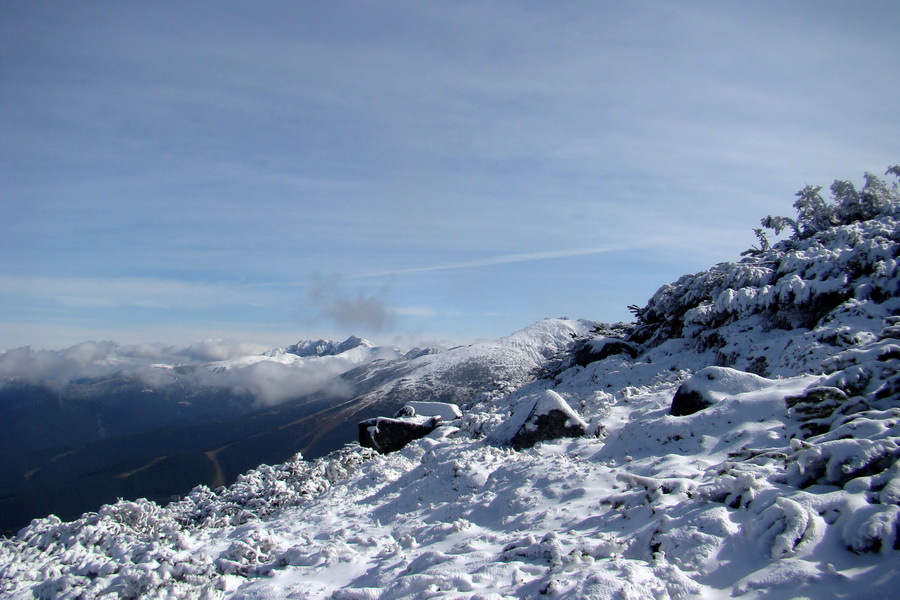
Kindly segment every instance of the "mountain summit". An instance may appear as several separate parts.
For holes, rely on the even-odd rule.
[[[322,339],[316,340],[302,340],[286,348],[272,351],[267,355],[287,354],[291,354],[302,357],[317,357],[338,355],[358,347],[369,348],[373,348],[376,346],[365,339],[355,336],[351,336],[342,342],[337,342]]]

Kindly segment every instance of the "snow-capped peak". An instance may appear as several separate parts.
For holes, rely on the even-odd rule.
[[[265,354],[270,356],[284,354],[292,354],[301,357],[313,357],[332,356],[337,355],[358,347],[371,348],[375,348],[374,344],[364,339],[357,336],[351,336],[341,342],[337,342],[330,340],[321,339],[313,340],[302,340],[292,345],[285,348],[273,350]]]

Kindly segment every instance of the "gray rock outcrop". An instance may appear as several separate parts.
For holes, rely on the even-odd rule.
[[[359,441],[362,446],[372,448],[380,453],[385,454],[399,450],[411,442],[424,437],[433,431],[441,421],[440,417],[430,417],[422,419],[404,419],[381,417],[376,417],[359,422]]]

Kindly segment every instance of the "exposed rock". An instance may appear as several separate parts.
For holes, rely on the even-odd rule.
[[[639,355],[640,351],[639,347],[635,344],[627,341],[615,338],[596,338],[585,342],[575,353],[574,360],[575,364],[579,366],[585,366],[589,364],[609,357],[615,355],[623,354],[633,359]]]
[[[846,393],[839,388],[828,386],[812,386],[799,395],[786,397],[785,400],[790,416],[802,422],[801,430],[808,435],[815,435],[823,433],[830,428],[832,418],[835,413],[854,413],[868,407],[861,401],[851,403]]]
[[[441,421],[440,417],[433,416],[425,419],[402,419],[382,417],[378,417],[365,420],[359,423],[359,441],[362,446],[372,448],[383,454],[393,452],[401,449],[414,440],[424,437],[433,431]]]
[[[706,397],[700,392],[689,388],[686,384],[682,384],[674,395],[670,409],[671,416],[685,416],[693,414],[713,405],[714,401]]]
[[[848,400],[847,395],[840,389],[828,386],[817,386],[806,389],[801,395],[785,397],[785,401],[790,411],[790,415],[801,420],[807,420],[827,417],[831,415],[834,410]]]
[[[518,405],[509,419],[492,434],[492,440],[496,443],[512,446],[516,450],[530,448],[538,442],[566,437],[579,437],[585,434],[587,427],[585,422],[566,402],[559,394],[551,390],[544,390],[543,392],[524,398]]]

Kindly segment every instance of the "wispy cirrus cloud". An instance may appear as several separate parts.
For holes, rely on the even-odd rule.
[[[263,301],[258,290],[249,291],[248,286],[144,277],[95,278],[87,277],[59,277],[28,275],[0,274],[0,296],[47,300],[70,306],[97,307],[131,306],[143,308],[205,308],[217,305],[239,303],[259,303]]]
[[[366,273],[361,277],[380,277],[390,275],[397,275],[449,270],[476,268],[508,264],[600,254],[634,249],[640,246],[618,246],[607,246],[522,253],[496,255],[465,261],[443,263],[419,267],[405,268],[388,271]]]

